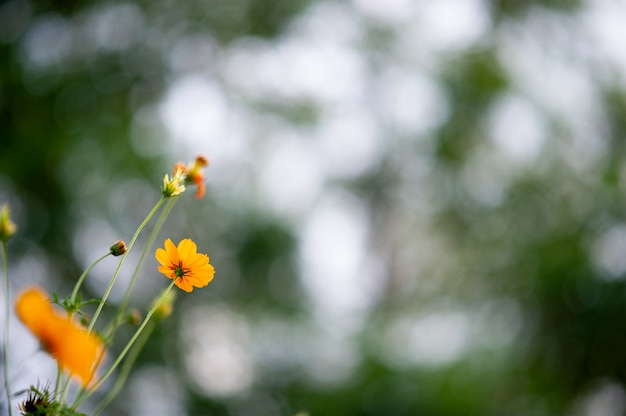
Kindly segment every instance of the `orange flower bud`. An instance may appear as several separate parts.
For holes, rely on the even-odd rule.
[[[113,244],[110,248],[110,251],[113,256],[118,256],[122,255],[127,252],[127,248],[126,244],[123,240],[119,240]]]

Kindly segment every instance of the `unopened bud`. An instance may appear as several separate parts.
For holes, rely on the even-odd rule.
[[[138,326],[141,322],[142,319],[140,311],[136,309],[132,309],[128,314],[126,319],[128,323],[134,326]]]
[[[17,231],[16,225],[11,221],[10,216],[10,209],[8,204],[4,204],[0,209],[0,240],[6,243],[11,236]]]
[[[110,251],[113,256],[118,256],[122,255],[126,253],[127,249],[126,243],[122,240],[119,240],[113,244],[110,248]]]
[[[91,316],[85,314],[81,314],[79,321],[85,327],[87,327],[89,324],[91,320]]]
[[[209,163],[208,159],[204,156],[202,155],[200,155],[196,157],[195,164],[201,167],[205,167],[208,166]]]
[[[154,313],[154,318],[158,321],[166,318],[172,314],[173,310],[173,305],[175,298],[175,291],[170,291],[156,309]]]

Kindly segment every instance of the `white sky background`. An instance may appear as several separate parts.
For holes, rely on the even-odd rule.
[[[353,336],[357,334],[385,284],[384,257],[370,246],[371,229],[365,208],[355,196],[329,189],[331,181],[358,177],[372,171],[386,151],[401,145],[400,137],[411,137],[426,149],[430,132],[445,122],[450,104],[437,76],[451,54],[492,41],[514,83],[513,92],[496,100],[485,122],[485,152],[493,160],[512,162],[506,172],[498,164],[485,164],[469,170],[478,178],[498,174],[495,184],[473,180],[476,197],[495,205],[510,176],[539,160],[549,136],[547,115],[565,121],[571,130],[571,143],[563,157],[581,170],[590,169],[607,148],[590,132],[599,131],[602,120],[593,84],[598,76],[626,83],[626,54],[622,45],[626,35],[626,4],[618,0],[591,0],[580,14],[567,19],[548,13],[532,13],[519,23],[505,25],[494,33],[484,0],[354,0],[346,2],[317,1],[309,8],[277,42],[245,39],[221,50],[210,36],[180,37],[165,58],[171,69],[171,83],[160,103],[135,113],[132,141],[140,154],[152,155],[154,144],[141,141],[142,132],[164,129],[170,149],[183,161],[199,152],[211,158],[208,184],[215,194],[236,192],[256,196],[263,209],[285,216],[300,233],[299,271],[316,323],[330,326],[324,335],[348,351]],[[56,66],[69,55],[73,41],[86,50],[131,48],[139,30],[148,24],[139,9],[129,3],[120,3],[105,10],[96,9],[72,23],[56,15],[41,16],[22,41],[22,58],[32,66]],[[395,339],[397,328],[409,328],[410,336],[403,340],[410,348],[383,352],[408,365],[444,365],[462,356],[472,345],[472,332],[467,310],[439,308],[409,325],[403,317],[392,323],[388,332]],[[192,321],[196,326],[208,325],[222,345],[236,345],[238,373],[231,373],[228,391],[217,391],[202,367],[188,366],[192,377],[206,393],[235,394],[248,388],[255,376],[243,335],[219,332],[230,319],[248,332],[246,324],[226,311],[210,322]],[[300,126],[254,111],[249,101],[310,102],[322,109],[317,125]],[[367,50],[365,24],[369,20],[392,31],[394,40],[389,50],[372,52]],[[597,263],[611,275],[624,268],[623,261],[607,253],[598,255]],[[598,247],[624,239],[623,227],[609,230],[597,243]],[[75,247],[85,259],[99,257],[99,250],[86,244]],[[332,368],[336,356],[321,353],[319,369]],[[87,241],[94,230],[87,228],[80,230],[75,241]],[[417,170],[429,170],[427,157],[415,160]],[[201,352],[213,360],[229,349]],[[93,25],[93,36],[80,36]],[[118,30],[109,30],[113,20]]]

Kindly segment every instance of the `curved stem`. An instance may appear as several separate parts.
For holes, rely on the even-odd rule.
[[[119,307],[115,317],[111,323],[111,327],[108,332],[114,332],[122,317],[128,305],[130,298],[132,292],[140,271],[147,256],[148,252],[152,247],[158,233],[162,227],[170,213],[177,199],[178,198],[171,198],[159,217],[146,243],[142,252],[123,299]],[[106,334],[106,336],[113,335],[111,334]]]
[[[5,387],[7,398],[7,404],[9,416],[12,416],[11,395],[9,378],[8,355],[9,326],[10,318],[10,301],[9,290],[8,267],[8,258],[6,241],[3,241],[1,246],[2,262],[2,272],[4,277],[5,289],[5,327],[3,345],[3,354],[4,380]]]
[[[70,377],[69,375],[65,381],[63,388],[61,392],[61,396],[59,400],[60,403],[63,404],[65,403],[66,398],[70,383]]]
[[[79,278],[76,283],[70,298],[70,302],[72,305],[75,301],[79,290],[85,278],[95,265],[108,256],[112,254],[110,252],[99,258],[90,265],[87,268]]]
[[[68,312],[68,318],[71,319],[75,311],[73,308],[76,307],[75,302],[80,288],[83,282],[86,277],[96,264],[113,253],[110,252],[95,260],[92,264],[88,266],[78,279],[71,294],[69,303],[73,309]],[[70,381],[69,377],[62,382],[63,386],[61,392],[61,403],[65,402],[65,398],[69,387]],[[58,394],[62,376],[62,370],[60,366],[58,366],[57,379],[55,385],[55,396]]]
[[[166,297],[176,282],[176,278],[172,280],[168,287],[161,295],[158,300],[153,306],[147,314],[144,320],[133,336],[112,365],[102,377],[91,387],[89,392],[85,395],[76,400],[71,409],[75,409],[91,395],[114,371],[119,365],[144,329],[150,320],[152,316]]]
[[[63,373],[60,364],[57,363],[57,375],[55,383],[54,393],[54,397],[57,397],[58,395],[59,389],[63,375]]]
[[[153,331],[156,326],[153,320],[150,324],[137,340],[135,344],[130,351],[120,370],[113,386],[107,395],[99,404],[93,412],[91,416],[96,416],[100,414],[115,398],[118,395],[126,381],[134,364],[140,353],[143,349]]]
[[[166,198],[163,195],[141,224],[136,231],[127,247],[127,251],[123,255],[108,286],[102,299],[88,327],[88,331],[91,332],[107,299],[120,271],[122,265],[126,257],[129,253],[138,236],[142,230],[159,208],[162,204]]]

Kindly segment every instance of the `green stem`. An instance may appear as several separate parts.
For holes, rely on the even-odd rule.
[[[54,397],[57,397],[58,395],[60,385],[63,374],[60,364],[57,363],[57,377],[55,383],[54,393]]]
[[[160,199],[141,224],[136,231],[127,247],[126,251],[123,255],[108,286],[102,299],[95,313],[93,318],[89,324],[88,331],[91,332],[111,291],[112,287],[116,280],[122,265],[126,257],[129,253],[138,236],[142,230],[159,208],[165,200],[167,198],[163,196]]]
[[[115,398],[118,395],[126,381],[135,362],[151,335],[156,326],[153,320],[150,325],[141,335],[137,340],[135,344],[130,351],[120,370],[113,386],[107,395],[96,408],[92,414],[92,416],[96,416],[100,414]]]
[[[172,281],[147,314],[142,323],[133,336],[112,365],[102,377],[91,387],[89,393],[77,399],[72,407],[73,411],[83,402],[110,376],[119,365],[144,329],[150,320],[152,316],[166,297],[176,282],[176,279],[172,279]]]
[[[63,390],[62,388],[61,396],[59,400],[59,403],[64,404],[66,399],[66,398],[70,383],[70,376],[68,376],[64,383]]]
[[[82,274],[77,281],[70,297],[70,304],[72,309],[68,313],[68,318],[71,319],[75,311],[75,306],[77,310],[78,309],[75,304],[78,292],[83,282],[86,277],[96,264],[108,256],[112,254],[112,251],[95,260],[92,264],[88,266]],[[67,377],[63,382],[62,392],[61,397],[61,403],[63,403],[66,397],[70,382],[71,382],[70,377]],[[55,385],[55,396],[58,394],[61,381],[62,370],[59,365],[57,376],[57,379]]]
[[[70,302],[73,305],[76,299],[79,290],[85,278],[95,265],[108,256],[111,255],[111,251],[95,261],[89,266],[87,268],[79,278],[75,286],[71,295]]]
[[[3,241],[1,246],[2,260],[2,272],[4,277],[5,289],[5,330],[3,344],[3,352],[4,380],[7,399],[7,404],[9,415],[12,416],[10,381],[9,383],[8,349],[10,312],[9,279],[8,278],[8,253],[6,241]]]
[[[158,233],[162,227],[170,213],[177,199],[178,198],[170,198],[166,206],[160,215],[145,245],[122,301],[108,331],[105,331],[105,336],[112,336],[112,334],[116,329],[128,305],[130,298],[132,292],[140,271],[146,258],[148,253],[152,247]]]

